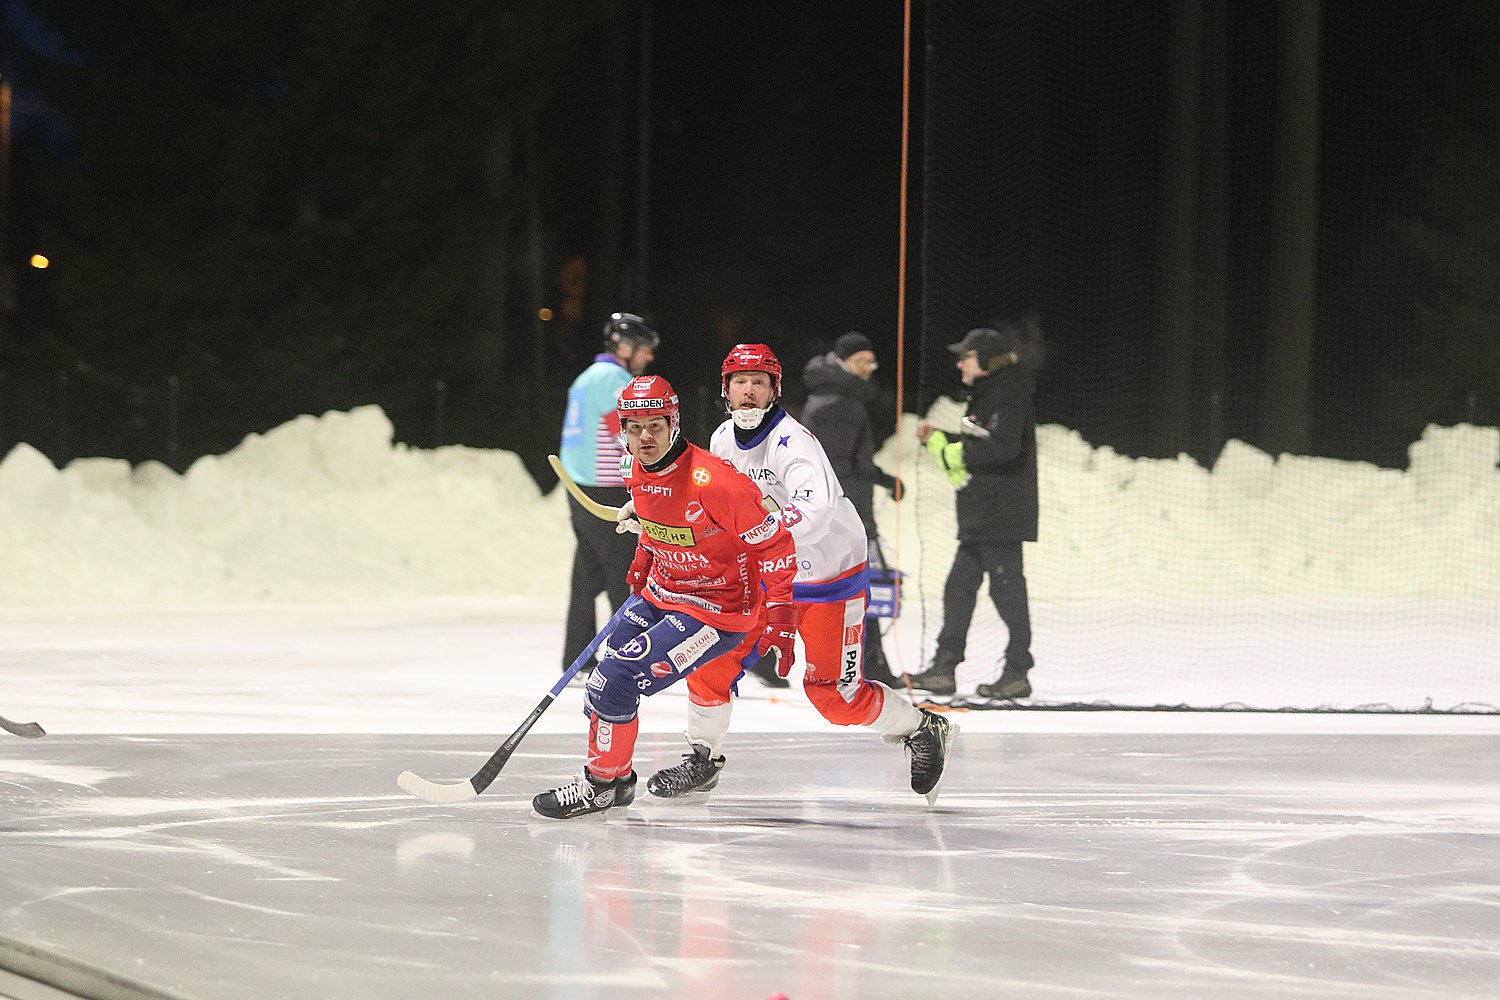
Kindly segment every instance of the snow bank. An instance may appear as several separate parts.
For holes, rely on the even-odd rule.
[[[1240,441],[1229,441],[1210,471],[1184,455],[1171,460],[1129,459],[1106,447],[1092,448],[1078,433],[1053,424],[1039,427],[1040,541],[1025,552],[1032,600],[1049,601],[1111,597],[1238,597],[1262,595],[1500,597],[1500,428],[1430,426],[1410,449],[1409,469],[1401,472],[1364,463],[1286,455],[1273,457]],[[902,441],[888,441],[876,460],[917,486],[917,503],[887,504],[877,517],[884,537],[902,539],[901,565],[915,567],[925,545],[923,571],[929,590],[939,588],[954,549],[951,489],[915,445],[915,415],[906,416]],[[962,410],[942,399],[928,416],[937,425],[956,427]]]
[[[0,465],[0,602],[12,605],[227,602],[360,602],[435,597],[556,597],[565,594],[573,543],[562,491],[543,496],[515,454],[459,447],[425,450],[394,444],[391,424],[377,406],[295,420],[247,439],[228,454],[201,458],[181,477],[162,465],[97,458],[76,460],[60,471],[27,444],[15,447]],[[1036,602],[1124,596],[1366,595],[1500,597],[1500,429],[1467,426],[1427,428],[1405,471],[1323,459],[1269,455],[1232,440],[1209,471],[1189,459],[1131,460],[1057,425],[1039,429],[1043,539],[1027,549],[1028,575]],[[901,566],[946,573],[952,545],[951,490],[918,453],[909,414],[900,437],[888,441],[877,460],[916,486],[913,501],[883,506],[878,517]],[[959,411],[945,399],[930,414],[935,423],[956,425]]]
[[[0,602],[13,604],[152,603],[274,601],[350,602],[450,595],[497,596],[565,592],[572,542],[563,496],[543,496],[515,454],[458,447],[424,451],[393,443],[393,427],[378,406],[295,419],[264,434],[252,434],[227,455],[203,457],[180,476],[157,462],[134,467],[113,459],[80,459],[59,472],[33,448],[18,444],[0,465]]]

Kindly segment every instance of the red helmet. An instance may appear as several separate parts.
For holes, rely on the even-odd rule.
[[[679,423],[679,401],[677,395],[667,380],[657,375],[644,375],[633,378],[617,397],[617,413],[623,430],[626,419],[643,419],[658,416],[666,417],[672,430],[672,440],[676,439]]]
[[[721,395],[727,398],[728,392],[728,379],[732,374],[742,372],[764,372],[770,376],[773,394],[779,399],[782,371],[780,363],[773,351],[768,346],[761,344],[741,344],[734,347],[724,359],[721,369]]]

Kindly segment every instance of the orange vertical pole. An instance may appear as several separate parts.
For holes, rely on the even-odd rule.
[[[904,371],[907,222],[907,195],[909,159],[911,34],[912,0],[904,0],[902,117],[900,153],[898,260],[898,305],[896,321],[897,375],[896,397],[897,407],[897,426],[899,432],[901,415],[904,411]],[[900,444],[900,437],[898,432],[898,449]]]
[[[898,475],[902,469],[904,396],[907,233],[907,199],[909,164],[912,0],[905,0],[903,29],[902,112],[900,159],[898,244],[898,301],[896,323],[896,432],[895,455]],[[899,566],[901,547],[901,518],[898,512],[889,566]],[[894,658],[898,668],[897,677],[906,675],[898,643],[895,643]],[[914,499],[903,495],[902,502],[915,503]],[[908,696],[911,690],[909,679],[906,684]],[[903,489],[910,489],[909,485],[903,479]],[[897,630],[893,620],[892,633]]]

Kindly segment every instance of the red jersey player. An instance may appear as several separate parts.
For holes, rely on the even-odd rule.
[[[633,802],[637,776],[632,766],[640,696],[654,694],[736,647],[754,630],[762,653],[775,648],[785,671],[793,663],[796,615],[791,598],[797,557],[792,538],[780,519],[763,508],[759,488],[730,464],[680,437],[677,395],[661,376],[635,377],[619,395],[618,410],[628,450],[622,470],[642,532],[627,579],[632,592],[642,597],[605,641],[605,654],[585,685],[585,712],[590,720],[587,761],[573,781],[533,797],[533,809],[542,817],[562,819],[594,813]]]

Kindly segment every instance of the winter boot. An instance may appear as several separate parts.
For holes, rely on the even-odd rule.
[[[922,710],[923,719],[917,731],[907,736],[884,736],[883,740],[892,745],[904,745],[910,755],[911,784],[912,790],[926,797],[929,805],[935,804],[947,761],[959,727],[945,718],[927,710]]]
[[[982,698],[1009,700],[1029,697],[1033,691],[1027,677],[1034,661],[1028,652],[1013,655],[1007,653],[1000,677],[994,682],[979,685],[975,693]]]
[[[1005,672],[997,681],[978,685],[975,693],[982,698],[1008,700],[1026,698],[1031,695],[1032,689],[1026,674]]]
[[[948,650],[939,648],[927,668],[923,672],[907,677],[913,688],[923,690],[935,695],[953,695],[956,691],[955,669],[963,659]]]
[[[695,792],[706,792],[712,790],[717,784],[726,759],[723,755],[711,758],[709,749],[705,744],[692,743],[690,752],[683,755],[682,763],[657,771],[648,779],[648,791],[655,796],[665,798],[677,798]]]
[[[533,799],[533,810],[542,817],[554,819],[567,819],[605,811],[612,807],[630,805],[634,798],[637,775],[633,770],[624,777],[611,780],[595,778],[585,767],[572,781],[559,787],[536,795]]]

